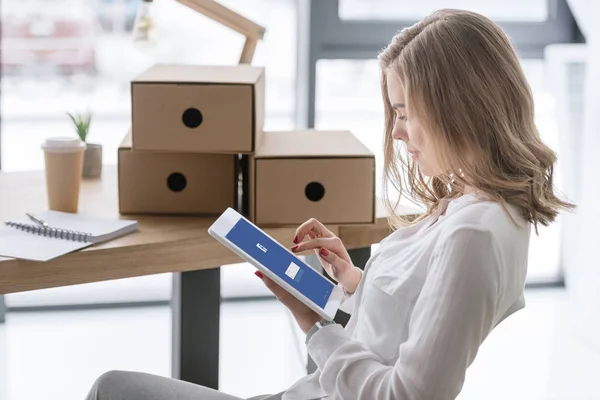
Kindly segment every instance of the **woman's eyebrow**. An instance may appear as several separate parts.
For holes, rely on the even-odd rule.
[[[394,103],[393,105],[392,103],[392,108],[396,109],[399,108],[404,108],[405,106],[404,104],[400,103]]]

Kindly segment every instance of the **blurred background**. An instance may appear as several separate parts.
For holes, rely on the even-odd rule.
[[[377,183],[381,192],[383,114],[376,56],[396,32],[439,8],[462,8],[482,13],[502,25],[515,45],[535,99],[537,125],[543,140],[559,154],[556,187],[580,206],[576,214],[561,216],[557,223],[532,235],[527,291],[528,307],[498,327],[489,338],[469,372],[461,399],[600,399],[600,389],[593,380],[600,375],[600,263],[592,250],[598,245],[596,223],[600,223],[594,202],[600,193],[594,155],[599,150],[600,78],[598,74],[600,6],[593,0],[419,0],[225,0],[221,2],[267,28],[266,39],[258,44],[253,64],[266,67],[266,130],[285,130],[308,127],[350,130],[377,155]],[[132,26],[141,0],[0,0],[1,47],[0,130],[0,166],[2,171],[41,170],[44,164],[39,144],[47,137],[74,134],[65,112],[93,111],[90,139],[104,146],[104,165],[116,165],[117,147],[131,124],[130,80],[154,63],[236,65],[243,37],[171,0],[154,0],[159,39],[155,49],[138,49],[132,42]],[[166,274],[4,296],[9,313],[5,324],[0,324],[0,399],[82,399],[96,376],[108,369],[132,369],[169,376],[170,372],[170,307],[172,275]],[[300,334],[285,311],[252,275],[254,269],[245,263],[222,267],[221,390],[240,396],[283,390],[305,374],[306,354]],[[267,329],[279,339],[267,345],[259,340]]]

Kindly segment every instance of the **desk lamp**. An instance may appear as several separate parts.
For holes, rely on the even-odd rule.
[[[262,39],[266,29],[214,0],[174,0],[187,6],[193,10],[245,36],[246,39],[242,51],[239,62],[241,64],[250,64],[252,60],[258,40]],[[133,31],[134,42],[139,45],[145,47],[155,46],[156,42],[156,27],[151,15],[151,8],[153,4],[153,0],[142,0],[136,16]]]

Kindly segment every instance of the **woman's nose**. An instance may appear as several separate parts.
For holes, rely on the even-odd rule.
[[[406,141],[408,136],[406,130],[396,125],[393,130],[392,133],[392,137],[396,140]]]

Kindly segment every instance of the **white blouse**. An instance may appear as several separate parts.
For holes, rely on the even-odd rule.
[[[382,241],[366,265],[363,277],[355,293],[343,301],[341,309],[352,315],[345,329],[340,325],[329,325],[319,330],[308,341],[308,352],[318,367],[317,371],[301,379],[283,393],[282,400],[331,399],[382,400],[455,399],[463,386],[466,370],[473,361],[480,345],[494,327],[506,317],[525,306],[523,294],[527,265],[531,225],[520,216],[515,206],[508,206],[513,220],[500,204],[467,194],[453,201],[444,201],[436,213],[412,226],[395,231]]]

